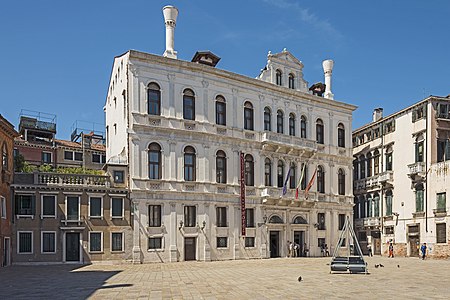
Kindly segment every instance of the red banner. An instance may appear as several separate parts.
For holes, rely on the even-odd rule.
[[[245,166],[244,155],[241,151],[240,156],[240,194],[241,214],[241,226],[242,230],[241,232],[242,236],[246,236],[246,219],[245,198]]]

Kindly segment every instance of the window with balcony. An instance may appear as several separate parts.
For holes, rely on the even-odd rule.
[[[282,74],[281,70],[277,69],[276,72],[276,85],[281,86],[282,84]]]
[[[195,95],[193,91],[189,89],[185,89],[183,93],[183,118],[186,120],[195,120]]]
[[[284,115],[282,111],[280,110],[278,110],[277,113],[277,133],[284,133]]]
[[[248,100],[244,105],[244,129],[247,130],[254,130],[254,115],[253,106]]]
[[[325,172],[323,166],[319,165],[317,168],[317,192],[321,193],[325,193]]]
[[[415,192],[416,212],[423,212],[424,210],[424,188],[423,184],[420,183],[415,185]]]
[[[271,111],[269,107],[265,107],[264,110],[264,130],[267,131],[271,131]]]
[[[324,125],[322,120],[320,119],[319,118],[316,122],[316,142],[319,144],[324,144]]]
[[[19,216],[32,216],[36,213],[34,212],[35,206],[35,196],[30,194],[17,195],[16,193],[15,198],[15,214]]]
[[[161,218],[162,212],[161,205],[149,205],[148,208],[148,226],[151,227],[161,227]]]
[[[89,199],[89,217],[92,218],[99,218],[103,217],[102,202],[102,197],[94,196],[90,196]]]
[[[114,218],[123,218],[124,214],[124,200],[123,198],[119,198],[113,197],[111,200],[111,217]]]
[[[446,210],[446,194],[445,192],[441,192],[436,194],[436,211],[439,212],[445,212]]]
[[[187,181],[196,181],[196,153],[195,149],[191,146],[187,146],[184,150],[184,180]]]
[[[392,191],[387,189],[385,197],[386,205],[386,216],[391,216],[392,214],[393,196]]]
[[[424,142],[423,140],[421,141],[417,141],[415,144],[415,162],[423,162],[424,160]]]
[[[254,228],[255,226],[255,218],[254,220],[255,210],[252,208],[246,208],[245,212],[246,218],[246,227],[249,228]]]
[[[295,89],[295,78],[294,74],[290,73],[289,75],[289,79],[288,77],[289,81],[288,84],[290,89]]]
[[[447,243],[446,232],[447,232],[446,227],[446,223],[440,223],[436,224],[436,243]]]
[[[216,223],[217,227],[227,227],[227,211],[226,207],[217,207],[216,210]]]
[[[187,227],[195,227],[196,225],[196,206],[185,206],[184,209],[184,226]]]
[[[378,175],[380,172],[380,167],[379,169],[380,163],[379,165],[380,161],[379,162],[380,155],[378,150],[375,150],[374,153],[373,162],[374,160],[374,175]]]
[[[367,177],[371,177],[372,175],[373,169],[373,165],[372,154],[370,153],[368,153],[366,157],[367,167]]]
[[[277,169],[277,187],[283,187],[284,183],[284,165],[283,161],[279,160],[278,162]]]
[[[272,186],[272,163],[270,159],[268,158],[266,158],[265,161],[265,186]]]
[[[226,101],[224,97],[219,95],[219,96],[216,97],[216,124],[226,126]]]
[[[295,115],[292,113],[290,113],[289,116],[289,134],[290,136],[294,136],[296,135],[295,132],[295,128],[296,122]]]
[[[345,128],[343,124],[341,123],[339,123],[338,128],[338,147],[342,147],[345,148]]]
[[[340,168],[338,171],[338,194],[341,195],[345,195],[345,175],[344,170]]]
[[[55,218],[56,216],[56,196],[54,195],[42,195],[42,212],[41,210],[42,217],[50,217]]]
[[[161,179],[161,148],[159,144],[157,143],[151,143],[149,146],[148,153],[148,157],[149,179]]]
[[[386,171],[392,171],[393,169],[393,156],[392,147],[389,147],[385,156],[386,156]]]
[[[318,213],[318,225],[317,229],[320,230],[326,230],[325,221],[325,213]]]
[[[291,163],[290,167],[289,180],[289,188],[291,189],[295,189],[296,187],[296,173],[297,165],[296,167],[295,163]]]
[[[301,138],[307,138],[307,136],[306,131],[307,133],[306,124],[306,118],[305,116],[301,116],[301,121],[299,122],[301,122],[300,126],[301,132]]]
[[[161,113],[161,95],[160,86],[153,82],[148,85],[147,90],[148,113],[150,115],[160,115]]]
[[[227,160],[225,152],[221,150],[218,150],[216,154],[216,182],[219,183],[227,183],[227,168],[226,160]]]
[[[245,156],[245,185],[248,186],[254,186],[254,160],[252,155],[248,154],[246,155]]]

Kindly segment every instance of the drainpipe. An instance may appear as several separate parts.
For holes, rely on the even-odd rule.
[[[428,103],[427,101],[427,106],[426,123],[425,142],[426,155],[425,156],[425,172],[426,170],[425,179],[425,191],[424,195],[425,199],[425,229],[428,234],[428,207],[427,202],[428,196],[427,198],[428,190],[428,179],[427,181],[428,173],[429,169],[428,168],[428,122],[428,116],[430,115],[428,112]]]

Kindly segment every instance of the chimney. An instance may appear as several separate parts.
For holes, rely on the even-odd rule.
[[[331,85],[332,87],[331,81],[332,71],[334,63],[333,60],[327,60],[323,61],[323,66],[325,78],[325,83],[326,87],[325,90],[324,97],[330,99],[334,99],[334,95],[331,90]]]
[[[379,120],[383,118],[383,108],[375,108],[373,112],[373,122],[379,121]]]
[[[177,51],[174,50],[174,31],[176,26],[176,22],[178,14],[178,10],[176,7],[172,6],[167,6],[163,7],[163,13],[165,22],[166,32],[166,49],[163,55],[165,57],[174,58],[172,59],[177,59]]]

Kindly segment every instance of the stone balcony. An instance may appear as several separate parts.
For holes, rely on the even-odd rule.
[[[388,171],[377,175],[362,179],[356,180],[354,182],[354,189],[358,190],[363,189],[370,189],[378,186],[383,183],[387,181],[389,182],[393,181],[393,173],[392,171]]]
[[[264,144],[271,144],[275,145],[289,148],[304,149],[311,151],[316,151],[318,146],[316,141],[306,139],[295,136],[291,136],[267,131],[262,133],[261,134],[261,142]]]
[[[32,185],[55,186],[80,186],[84,187],[89,186],[106,187],[110,187],[110,177],[106,175],[98,175],[76,174],[51,173],[37,172],[32,173],[14,173],[14,184],[19,185]]]
[[[433,209],[434,216],[437,217],[443,217],[447,216],[447,209],[445,208],[435,208],[437,209]]]

